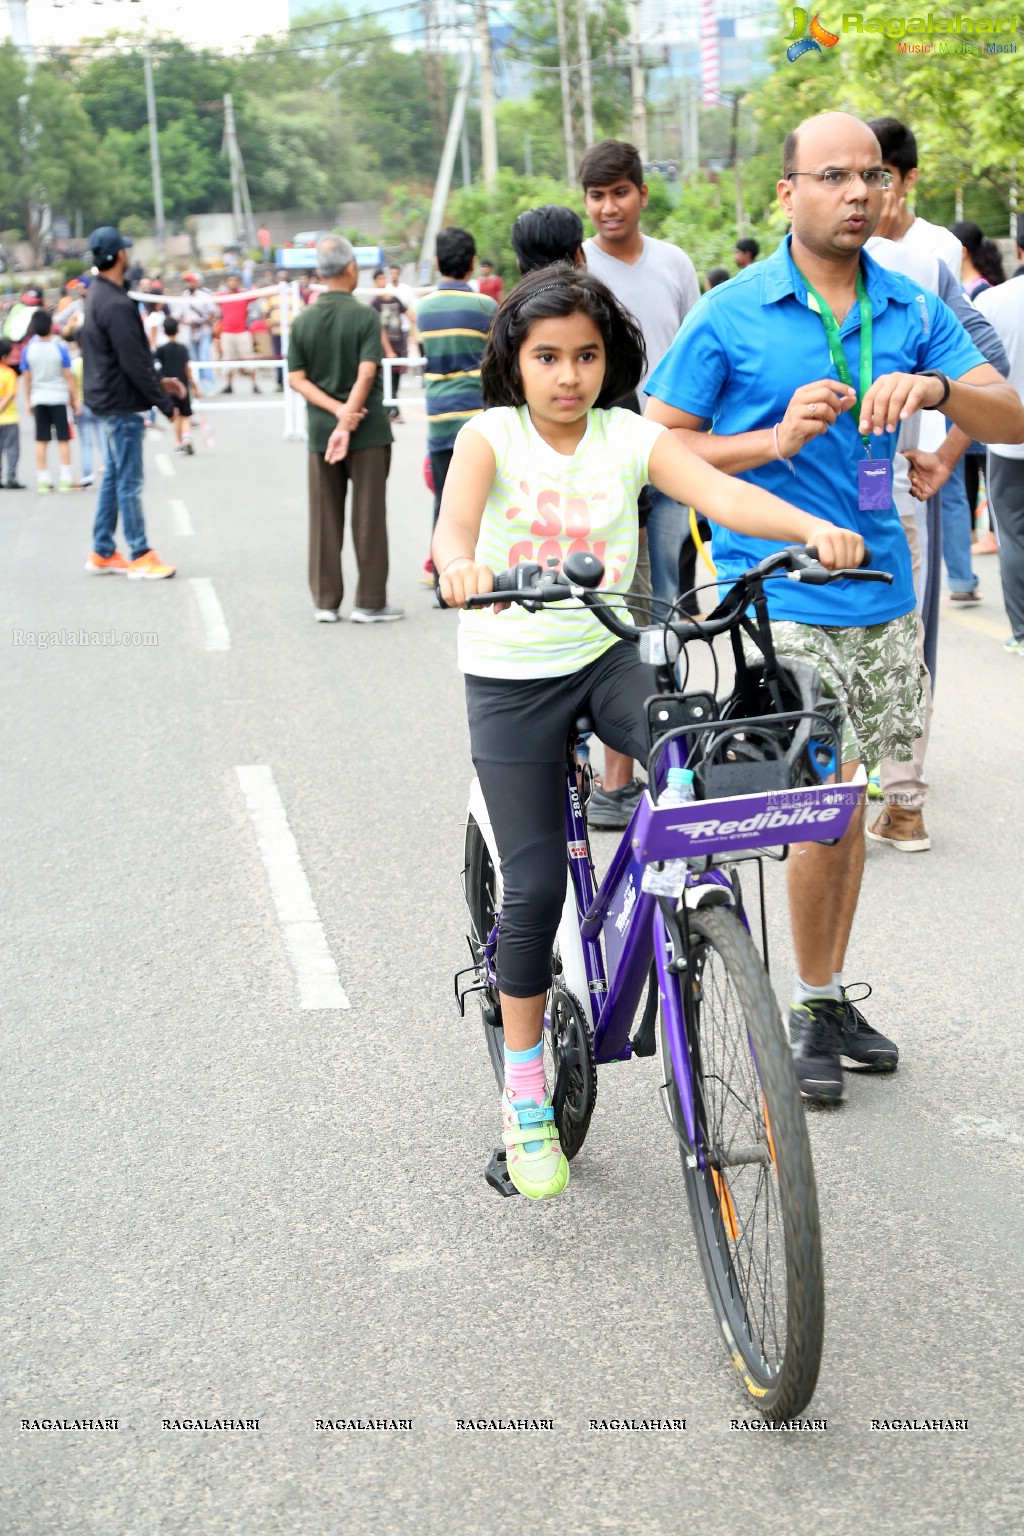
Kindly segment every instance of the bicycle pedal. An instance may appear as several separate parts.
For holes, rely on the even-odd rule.
[[[493,1150],[484,1172],[485,1181],[500,1195],[506,1197],[515,1195],[519,1193],[512,1182],[507,1167],[507,1151],[503,1146]]]

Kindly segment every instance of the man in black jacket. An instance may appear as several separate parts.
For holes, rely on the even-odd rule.
[[[82,350],[85,402],[98,419],[104,448],[104,473],[94,520],[93,549],[85,565],[90,573],[122,572],[135,579],[163,579],[175,575],[175,568],[163,562],[147,542],[141,502],[144,422],[141,413],[154,406],[173,420],[176,412],[172,397],[183,398],[184,386],[176,379],[161,380],[156,373],[137,304],[128,296],[123,282],[131,240],[111,227],[101,227],[89,237],[97,276],[90,286],[80,340]],[[130,551],[129,561],[116,548],[115,535],[119,513]]]

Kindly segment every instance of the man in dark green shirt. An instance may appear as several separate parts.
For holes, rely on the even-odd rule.
[[[352,534],[359,576],[352,622],[388,622],[404,617],[402,610],[387,605],[388,547],[386,521],[386,487],[393,437],[383,404],[380,321],[376,313],[353,297],[359,274],[352,245],[343,237],[328,236],[317,243],[317,265],[327,290],[295,319],[288,354],[289,383],[307,400],[309,516],[309,578],[318,622],[337,622],[343,594],[341,559],[348,484],[352,485]]]

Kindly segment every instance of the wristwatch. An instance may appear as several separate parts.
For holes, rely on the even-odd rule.
[[[950,381],[947,375],[938,370],[925,370],[918,376],[923,377],[932,377],[942,382],[944,392],[940,400],[930,409],[939,409],[945,404],[949,397],[950,393]]]

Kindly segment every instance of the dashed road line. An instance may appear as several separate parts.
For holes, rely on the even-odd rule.
[[[239,766],[235,770],[249,810],[289,959],[298,985],[300,1009],[349,1009],[350,1003],[341,983],[273,774],[270,766]]]
[[[181,536],[194,536],[194,529],[188,509],[184,501],[177,499],[171,499],[169,505],[175,524],[175,532]]]
[[[172,461],[169,455],[165,453],[159,452],[154,455],[154,463],[159,473],[166,478],[173,478],[175,473]]]
[[[212,579],[208,578],[189,578],[189,584],[193,591],[204,629],[204,648],[209,651],[226,651],[231,649],[231,642],[224,613],[214,589]]]

